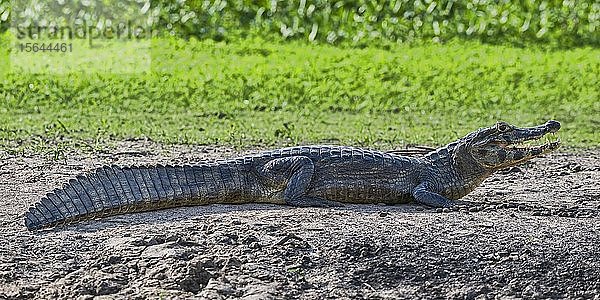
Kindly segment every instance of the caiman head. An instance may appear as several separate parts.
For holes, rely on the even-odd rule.
[[[480,129],[442,148],[429,152],[425,157],[434,169],[435,174],[431,189],[450,199],[458,199],[467,194],[480,184],[488,177],[498,170],[519,164],[541,155],[559,148],[560,144],[560,139],[549,140],[548,136],[557,132],[561,126],[559,122],[551,120],[540,126],[520,128],[505,122],[498,122],[493,126]]]
[[[548,152],[555,150],[560,147],[560,139],[558,138],[551,140],[547,135],[552,135],[558,131],[561,126],[559,122],[551,120],[540,126],[520,128],[505,122],[498,122],[493,126],[481,129],[468,135],[462,139],[458,141],[458,147],[461,148],[462,155],[467,154],[478,164],[484,169],[492,172],[501,169],[516,165]]]

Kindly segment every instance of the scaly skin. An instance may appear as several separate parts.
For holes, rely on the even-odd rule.
[[[449,207],[456,200],[469,193],[485,179],[497,170],[518,164],[559,147],[559,140],[534,147],[512,147],[525,141],[538,139],[548,133],[559,131],[560,125],[557,121],[549,121],[544,125],[528,128],[517,128],[502,121],[491,127],[480,129],[446,146],[430,152],[422,158],[403,156],[371,150],[337,146],[305,146],[279,149],[233,159],[199,164],[194,166],[104,167],[72,179],[60,189],[48,194],[25,214],[25,223],[28,229],[33,230],[90,218],[139,211],[156,210],[169,207],[214,204],[270,203],[297,206],[338,206],[342,203],[407,203],[413,201],[433,207]]]

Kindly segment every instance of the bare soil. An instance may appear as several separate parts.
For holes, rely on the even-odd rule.
[[[167,146],[141,141],[120,142],[112,151],[84,154],[74,151],[61,160],[53,160],[50,154],[23,154],[15,156],[0,152],[0,298],[112,299],[117,298],[140,299],[154,298],[265,299],[348,299],[447,298],[454,299],[529,298],[600,298],[600,150],[564,151],[539,158],[523,166],[499,172],[466,198],[468,205],[453,209],[430,209],[415,205],[350,205],[340,208],[295,208],[273,205],[219,205],[180,208],[111,217],[38,232],[28,232],[24,226],[23,215],[29,206],[73,176],[106,164],[190,164],[200,160],[237,155],[232,149],[185,146]]]

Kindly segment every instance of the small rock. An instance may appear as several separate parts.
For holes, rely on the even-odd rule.
[[[232,245],[234,244],[234,240],[230,237],[226,235],[221,235],[217,240],[217,242],[221,244]]]
[[[179,278],[179,286],[183,291],[196,293],[206,286],[210,279],[214,276],[199,265],[192,265],[188,266],[186,274],[182,276],[178,274],[174,275]]]
[[[480,207],[478,206],[472,206],[474,207],[469,207],[469,212],[476,212],[480,211]]]
[[[380,212],[379,215],[379,217],[385,217],[389,214],[386,212]]]
[[[518,207],[518,204],[516,203],[505,203],[503,204],[507,207],[505,208],[513,209]]]
[[[168,237],[167,236],[166,242],[174,242],[182,240],[181,236],[179,235],[172,235]]]
[[[131,241],[131,245],[138,247],[145,246],[146,243],[145,242],[143,239],[136,239]]]
[[[294,272],[300,269],[301,269],[302,266],[299,264],[292,264],[294,265],[287,266],[286,269],[289,272]]]
[[[312,264],[312,259],[308,256],[306,255],[302,257],[301,265],[307,267],[311,266]]]
[[[95,290],[96,295],[108,295],[116,293],[119,291],[119,286],[110,281],[104,280],[97,284],[96,291]]]
[[[510,255],[510,253],[506,251],[500,251],[499,250],[498,255],[502,257],[506,257]]]
[[[566,212],[559,212],[557,215],[560,217],[574,217],[575,215],[576,214],[572,212],[568,212],[564,211]]]
[[[212,269],[210,268],[214,269],[215,267],[215,263],[213,259],[209,257],[204,257],[206,258],[202,258],[199,263],[200,263],[202,267]]]
[[[575,165],[570,169],[574,172],[579,172],[584,170],[584,168],[580,165],[577,164]]]
[[[483,211],[486,212],[492,212],[492,211],[496,210],[496,207],[494,206],[487,206],[483,208]]]
[[[494,224],[490,222],[483,222],[485,223],[476,224],[482,227],[489,228],[493,228],[494,226]]]
[[[239,259],[234,257],[230,257],[227,261],[226,264],[226,266],[231,266],[238,267],[242,265],[242,263]]]
[[[110,264],[115,264],[121,262],[122,258],[119,256],[112,255],[108,257],[107,262]]]
[[[145,242],[145,246],[151,246],[165,243],[165,240],[163,238],[157,237],[151,237],[150,239]]]
[[[507,173],[523,173],[523,170],[521,168],[514,166],[516,167],[512,167],[507,170]]]

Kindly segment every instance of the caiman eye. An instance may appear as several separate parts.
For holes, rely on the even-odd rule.
[[[498,124],[497,122],[497,130],[500,132],[506,132],[510,130],[510,126],[507,124],[503,122],[499,122]]]

